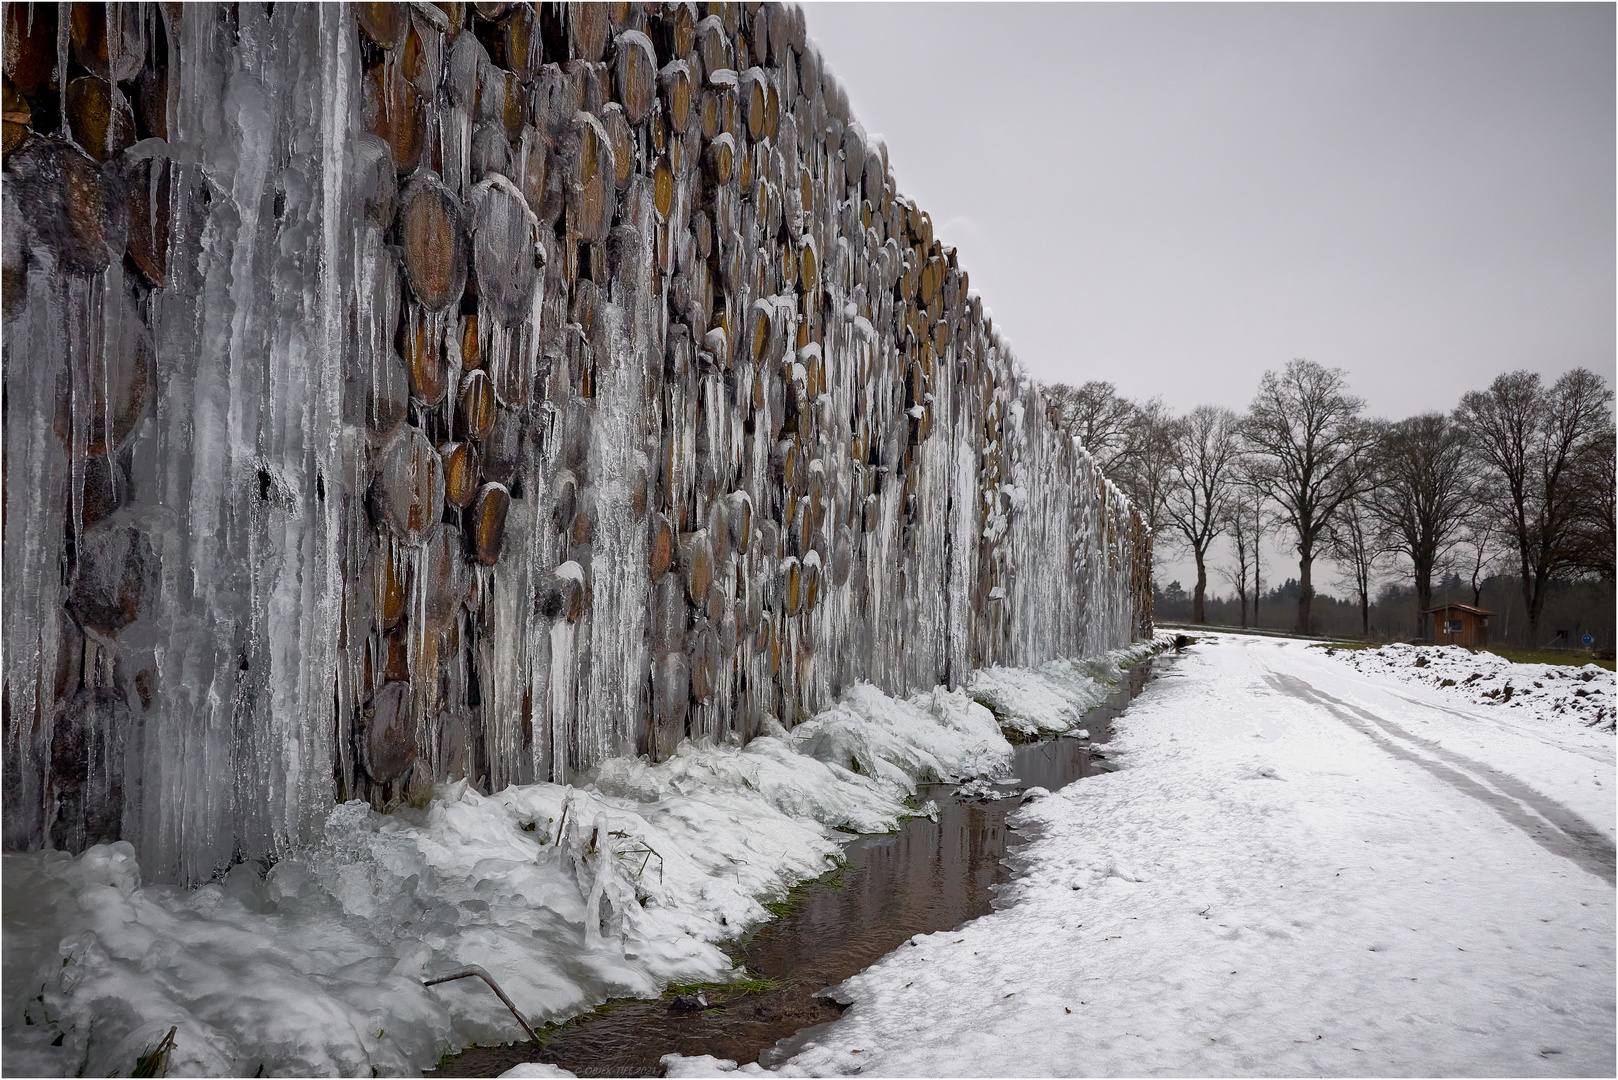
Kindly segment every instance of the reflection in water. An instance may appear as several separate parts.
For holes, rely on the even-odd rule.
[[[840,1006],[814,994],[859,972],[916,934],[950,929],[990,911],[994,890],[1010,873],[1003,861],[1009,837],[1006,816],[1021,800],[970,801],[956,798],[954,785],[928,785],[917,794],[920,801],[934,800],[940,809],[937,822],[922,817],[905,823],[896,834],[862,836],[845,847],[846,866],[797,890],[793,909],[763,926],[733,953],[750,971],[775,983],[771,990],[706,994],[710,1010],[684,1012],[664,1000],[620,1002],[595,1015],[552,1030],[542,1048],[526,1044],[471,1049],[445,1061],[437,1076],[489,1076],[531,1059],[554,1063],[583,1076],[658,1076],[661,1056],[672,1052],[753,1061],[802,1029],[837,1018]],[[1083,718],[1089,741],[1065,737],[1016,747],[1012,781],[995,786],[1003,793],[1038,785],[1053,790],[1082,777],[1111,769],[1091,746],[1109,739],[1111,722],[1149,677],[1149,661],[1128,672],[1128,683]]]

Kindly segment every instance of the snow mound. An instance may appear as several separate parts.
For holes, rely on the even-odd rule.
[[[1049,662],[1034,670],[994,666],[975,672],[969,685],[970,696],[992,710],[1004,730],[1024,740],[1073,730],[1085,713],[1103,702],[1117,687],[1126,669],[1170,645],[1172,638],[1162,637],[1122,648],[1091,659],[1064,659]]]
[[[859,684],[836,705],[789,732],[779,725],[744,747],[684,743],[668,762],[611,759],[581,788],[539,782],[483,796],[463,782],[439,787],[427,808],[380,815],[358,801],[331,808],[323,839],[268,866],[244,862],[213,883],[191,890],[142,883],[134,848],[126,843],[97,846],[78,856],[46,852],[4,856],[4,1043],[8,1072],[31,1075],[125,1074],[175,1027],[170,1075],[352,1075],[417,1073],[457,1046],[518,1040],[524,1032],[496,994],[474,977],[427,987],[423,982],[475,967],[486,970],[531,1024],[565,1020],[614,997],[653,997],[671,982],[725,981],[737,973],[719,945],[770,916],[761,903],[832,867],[847,833],[895,830],[918,783],[1005,774],[1012,752],[991,714],[963,693],[937,690],[901,701]]]
[[[1571,723],[1607,731],[1615,730],[1615,699],[1618,695],[1616,674],[1590,663],[1581,667],[1516,663],[1490,652],[1473,653],[1459,646],[1420,646],[1398,643],[1373,649],[1340,651],[1328,649],[1327,653],[1364,673],[1390,676],[1409,683],[1437,688],[1471,705],[1507,707],[1548,723]]]

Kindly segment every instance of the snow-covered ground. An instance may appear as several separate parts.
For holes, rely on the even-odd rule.
[[[1404,681],[1448,691],[1447,697],[1472,705],[1503,707],[1550,725],[1579,725],[1613,731],[1615,726],[1615,673],[1595,665],[1573,666],[1514,663],[1490,652],[1473,653],[1458,646],[1419,646],[1397,643],[1373,649],[1331,650],[1332,654],[1366,674],[1389,675]]]
[[[243,864],[217,883],[189,891],[143,883],[130,845],[99,846],[75,858],[57,852],[4,857],[4,1047],[8,1075],[124,1075],[175,1026],[169,1075],[368,1075],[419,1072],[452,1047],[523,1037],[509,1010],[476,978],[426,988],[423,981],[476,966],[487,971],[532,1022],[563,1020],[612,997],[656,995],[668,982],[723,981],[734,972],[719,944],[768,916],[760,902],[781,897],[792,883],[828,870],[849,833],[894,829],[918,783],[1005,774],[1012,753],[991,712],[965,692],[933,691],[902,701],[858,685],[839,704],[788,732],[780,728],[744,747],[684,745],[668,763],[612,760],[580,789],[540,783],[483,797],[463,784],[441,788],[425,811],[378,815],[357,802],[333,809],[323,843],[263,868]],[[1107,692],[1080,684],[1089,676],[1054,668],[1018,691],[1048,726],[1080,697]],[[1150,650],[1137,645],[1085,670],[1103,679]],[[1001,672],[997,684],[1015,688],[1015,675]]]
[[[837,1023],[806,1033],[784,1071],[826,1075],[1614,1075],[1614,736],[1578,724],[1548,725],[1535,712],[1459,703],[1446,689],[1407,684],[1394,675],[1366,675],[1304,643],[1208,634],[1179,659],[1168,661],[1118,724],[1108,752],[1123,768],[1030,801],[1012,819],[1030,842],[1015,857],[1021,871],[994,913],[953,932],[920,936],[835,991],[852,1006]],[[708,1059],[674,1059],[671,1074],[709,1074],[729,1064]]]

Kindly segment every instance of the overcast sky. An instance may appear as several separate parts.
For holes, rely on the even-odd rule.
[[[1162,396],[1179,410],[1205,401],[1245,408],[1261,373],[1299,355],[1344,369],[1375,415],[1451,408],[1460,394],[1518,366],[1553,375],[1582,364],[1612,377],[1615,345],[1614,204],[1614,9],[1613,5],[807,4],[807,25],[867,129],[885,136],[901,190],[931,212],[939,236],[953,246],[1024,366],[1043,381],[1111,380],[1128,397]]]

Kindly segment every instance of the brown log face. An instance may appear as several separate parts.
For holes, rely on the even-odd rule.
[[[436,336],[430,332],[429,320],[414,312],[405,334],[406,355],[405,359],[409,374],[411,395],[428,406],[435,406],[443,400],[449,390],[449,377]]]
[[[158,565],[149,537],[126,519],[113,516],[81,534],[76,575],[67,597],[66,608],[81,627],[104,639],[114,638],[145,611],[154,598]]]
[[[395,437],[383,453],[375,482],[379,490],[379,502],[385,520],[399,537],[409,543],[422,543],[436,526],[443,513],[445,485],[442,463],[436,449],[419,429],[408,427]]]
[[[529,4],[518,4],[503,24],[504,58],[508,67],[523,80],[532,80],[542,65],[543,57],[540,23]]]
[[[403,681],[390,682],[377,692],[371,712],[367,716],[363,747],[363,764],[368,777],[379,783],[387,783],[400,777],[415,759],[416,751],[410,709],[410,683]]]
[[[521,452],[523,433],[523,425],[520,412],[513,409],[497,410],[497,415],[493,428],[479,446],[479,459],[484,479],[508,485],[513,481],[521,464]]]
[[[128,221],[127,242],[129,255],[146,280],[155,287],[161,288],[167,284],[168,255],[173,175],[172,166],[166,158],[147,158],[131,166],[125,195]]]
[[[405,270],[413,293],[428,311],[441,311],[459,298],[464,287],[466,271],[465,238],[460,207],[444,186],[434,178],[418,177],[404,190],[399,213],[399,236],[403,249]]]
[[[818,259],[811,239],[805,236],[799,250],[799,263],[798,284],[799,292],[803,294],[813,294],[819,287],[819,274]]]
[[[655,51],[648,36],[638,31],[627,31],[616,36],[614,49],[615,53],[614,76],[616,100],[622,104],[630,124],[639,124],[648,116],[657,102],[658,76]]]
[[[694,607],[705,603],[708,590],[713,580],[714,559],[712,547],[706,530],[698,530],[681,538],[681,567],[688,600]]]
[[[97,273],[124,249],[127,224],[126,207],[120,192],[94,160],[73,145],[56,139],[35,137],[13,155],[6,182],[18,184],[19,204],[37,239],[55,251],[60,267],[73,272]]]
[[[691,694],[695,700],[704,701],[711,697],[717,689],[719,670],[719,643],[712,625],[704,625],[693,631],[690,642]]]
[[[409,641],[409,632],[406,626],[400,625],[384,636],[385,654],[384,678],[391,683],[406,683],[410,680]]]
[[[703,157],[703,163],[706,174],[714,183],[722,185],[729,182],[734,169],[735,153],[735,144],[733,138],[727,133],[720,133],[709,143]]]
[[[366,423],[374,444],[383,444],[389,440],[403,421],[408,409],[410,382],[404,362],[390,349],[374,358],[367,386]]]
[[[384,549],[380,557],[381,579],[377,605],[378,627],[384,630],[393,628],[403,616],[406,603],[406,575],[396,560],[388,555]]]
[[[410,9],[406,3],[384,2],[360,2],[353,5],[357,22],[362,32],[373,42],[385,50],[392,50],[403,42],[410,27]]]
[[[23,95],[33,95],[54,85],[57,56],[56,48],[58,8],[46,5],[19,4],[6,4],[4,16],[4,74]]]
[[[479,477],[479,465],[476,451],[470,442],[447,442],[438,448],[445,477],[445,501],[461,510],[470,506],[477,493]]]
[[[711,14],[699,22],[696,28],[696,45],[705,73],[733,68],[730,41],[720,18]]]
[[[472,249],[481,310],[505,326],[517,324],[530,313],[532,297],[539,278],[540,256],[526,204],[514,186],[497,181],[490,186],[480,187],[472,197]]]
[[[622,191],[627,189],[635,167],[633,134],[623,108],[615,103],[604,108],[601,120],[613,153],[614,183],[617,190]]]
[[[70,50],[73,59],[97,76],[116,82],[131,80],[140,72],[144,56],[144,40],[138,11],[131,6],[77,3],[72,6],[70,21]]]
[[[661,158],[656,164],[653,175],[653,189],[654,207],[660,219],[666,221],[671,210],[675,191],[675,181],[672,169],[667,158]]]
[[[494,565],[499,559],[503,546],[505,522],[510,503],[510,494],[503,484],[487,483],[480,488],[470,511],[471,523],[470,539],[476,559],[485,565]]]
[[[746,73],[741,84],[741,101],[749,138],[755,142],[768,137],[768,98],[767,85],[762,71],[754,67]]]
[[[580,237],[592,243],[604,239],[611,206],[607,157],[611,156],[611,150],[600,122],[587,114],[581,113],[578,156],[575,165],[572,203],[575,223]]]
[[[3,140],[0,145],[5,160],[9,162],[10,155],[32,135],[32,118],[31,109],[26,99],[18,92],[9,78],[4,80],[3,128]]]
[[[568,2],[567,7],[569,30],[574,54],[591,63],[600,61],[604,55],[611,28],[609,14],[606,5],[598,3],[580,2]]]
[[[674,550],[674,531],[667,517],[660,512],[652,514],[649,534],[648,557],[649,576],[654,581],[660,580],[672,566]]]
[[[400,173],[408,173],[420,163],[425,135],[425,102],[422,96],[406,78],[388,76],[386,64],[377,64],[367,71],[362,87],[362,113],[369,129],[388,142],[394,164]]]
[[[684,56],[694,51],[696,40],[696,17],[694,5],[687,1],[676,4],[671,16],[672,24],[673,52],[678,56]]]
[[[795,557],[789,556],[782,561],[779,573],[779,593],[785,614],[789,616],[796,616],[803,607],[803,582],[800,561]]]
[[[674,576],[666,576],[656,580],[652,588],[649,632],[654,654],[661,657],[684,649],[687,618],[687,606],[678,581]]]
[[[481,347],[478,334],[478,313],[474,310],[467,313],[463,318],[461,337],[461,351],[463,370],[470,371],[478,369],[482,366]]]
[[[684,133],[690,124],[694,94],[689,66],[683,61],[674,61],[664,67],[659,77],[661,96],[673,132]]]
[[[435,0],[433,5],[447,17],[449,23],[447,34],[452,38],[460,33],[465,23],[465,3],[448,0]]]
[[[134,143],[136,138],[134,113],[121,93],[115,93],[110,83],[98,76],[82,76],[69,82],[66,101],[67,118],[75,142],[98,161],[107,161],[121,153]]]
[[[689,664],[683,652],[676,652],[659,659],[652,667],[653,755],[658,760],[665,760],[673,754],[685,733],[690,697],[690,681]]]
[[[445,524],[429,542],[422,565],[425,581],[424,628],[441,635],[452,630],[468,590],[469,578],[461,555],[462,541],[457,527]]]

